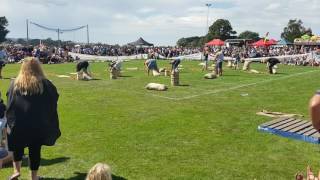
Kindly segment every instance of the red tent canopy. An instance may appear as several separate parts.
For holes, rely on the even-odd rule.
[[[273,39],[267,40],[266,41],[263,39],[260,40],[252,44],[252,46],[269,46],[277,44],[277,41]]]
[[[278,41],[274,39],[270,39],[268,42],[268,44],[272,45],[276,45],[278,42]]]
[[[224,45],[224,41],[223,41],[219,39],[215,39],[205,44],[208,46],[223,46]]]

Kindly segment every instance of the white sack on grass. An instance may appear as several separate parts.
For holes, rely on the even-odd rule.
[[[243,71],[249,71],[250,69],[250,64],[253,62],[251,61],[245,61],[244,65],[243,66]]]
[[[217,77],[218,76],[214,73],[209,73],[205,75],[204,78],[207,79],[216,79]]]
[[[149,90],[165,91],[168,89],[166,85],[162,84],[154,83],[149,83],[145,88]]]
[[[92,77],[87,74],[88,73],[83,73],[83,80],[92,80]]]
[[[153,70],[153,76],[160,76],[161,74],[155,70]]]
[[[273,66],[272,70],[273,74],[276,74],[277,72],[278,67],[276,65],[274,66]]]
[[[135,68],[126,68],[126,70],[138,70],[138,67],[133,67]]]
[[[252,69],[249,71],[252,73],[259,74],[260,72],[256,70]]]
[[[70,78],[70,76],[64,75],[57,75],[57,77],[62,78]]]

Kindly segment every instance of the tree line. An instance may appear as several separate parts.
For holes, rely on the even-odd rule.
[[[236,36],[237,32],[233,30],[233,28],[229,20],[223,19],[217,19],[209,28],[208,33],[204,36],[196,36],[192,37],[182,38],[177,41],[177,45],[183,47],[202,47],[206,43],[214,39],[219,39],[223,40],[230,39],[248,39],[256,41],[261,39],[259,33],[247,30],[243,32]],[[283,30],[281,34],[281,38],[282,38],[289,42],[293,43],[295,38],[299,38],[304,35],[307,34],[312,37],[312,32],[311,28],[307,28],[303,26],[302,20],[298,19],[291,19]]]

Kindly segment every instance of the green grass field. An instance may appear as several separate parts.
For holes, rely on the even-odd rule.
[[[192,180],[213,179],[264,179],[268,180],[281,179],[294,179],[294,175],[299,171],[305,171],[307,165],[311,165],[315,170],[320,168],[320,148],[316,145],[263,133],[257,130],[258,126],[271,118],[255,115],[263,109],[304,115],[308,119],[308,102],[310,98],[319,87],[320,81],[320,72],[318,68],[305,67],[279,66],[279,74],[275,75],[263,74],[252,74],[225,68],[224,76],[215,80],[205,80],[198,62],[192,61],[182,62],[183,68],[180,74],[180,83],[184,86],[170,87],[170,77],[147,77],[143,69],[143,61],[133,61],[124,63],[123,72],[124,77],[117,80],[109,80],[109,74],[106,70],[106,63],[92,63],[90,68],[96,78],[101,80],[87,81],[76,81],[70,78],[60,78],[56,75],[68,75],[75,70],[75,64],[43,65],[48,78],[57,86],[60,95],[59,104],[59,113],[62,135],[55,147],[44,147],[42,153],[42,165],[40,169],[40,174],[48,179],[84,179],[87,172],[96,162],[103,162],[111,165],[115,179],[143,180],[164,179]],[[169,85],[169,90],[165,92],[146,91],[143,87],[150,82],[157,82]],[[5,78],[16,77],[20,65],[7,65],[3,72]],[[10,79],[0,80],[0,89],[4,98]],[[5,179],[11,174],[12,168],[8,167],[0,170],[0,179]],[[264,64],[254,64],[252,68],[261,71],[266,71]],[[24,166],[22,179],[28,179],[28,168]],[[167,61],[159,61],[159,67],[169,66]],[[137,66],[140,70],[126,70]]]

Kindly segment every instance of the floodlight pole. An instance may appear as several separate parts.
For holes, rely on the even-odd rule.
[[[210,8],[212,5],[212,3],[208,3],[204,5],[208,6],[207,7],[207,24],[205,33],[208,33],[209,31],[209,18]]]
[[[29,21],[27,18],[26,23],[27,37],[27,44],[29,44]]]
[[[87,24],[87,43],[89,46],[89,26]]]
[[[58,45],[60,48],[61,43],[60,45],[60,29],[58,27],[57,31],[58,35]]]

